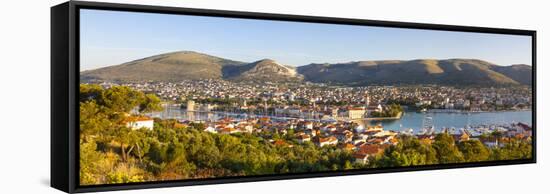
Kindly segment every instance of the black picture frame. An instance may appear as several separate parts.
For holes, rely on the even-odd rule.
[[[140,5],[121,4],[97,2],[70,1],[51,8],[51,186],[68,193],[152,188],[227,183],[289,179],[366,174],[459,168],[536,163],[536,31],[528,30],[508,29],[462,26],[370,20],[294,15],[198,9]],[[86,186],[79,186],[79,133],[78,116],[79,108],[78,104],[79,76],[79,9],[89,9],[157,13],[237,18],[305,22],[354,25],[450,31],[467,32],[474,32],[532,36],[532,80],[533,95],[532,120],[533,130],[532,143],[533,155],[531,159],[452,164],[444,164],[408,167],[384,168],[299,174],[289,174],[254,176],[238,177],[212,178],[207,179],[133,183]]]

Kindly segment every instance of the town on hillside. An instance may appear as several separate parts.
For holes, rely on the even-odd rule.
[[[128,83],[119,84],[108,82],[100,83],[105,89],[117,85],[124,85],[143,92],[155,94],[163,100],[165,109],[175,109],[174,112],[186,112],[186,117],[176,114],[161,115],[166,113],[149,114],[145,116],[131,116],[126,122],[128,127],[135,129],[144,128],[152,130],[156,119],[175,119],[180,127],[200,123],[203,131],[218,134],[232,134],[245,133],[258,135],[277,146],[291,147],[310,142],[319,147],[333,146],[353,152],[356,163],[366,164],[369,157],[380,155],[388,146],[400,144],[398,136],[413,136],[426,143],[433,142],[437,133],[448,133],[458,142],[474,139],[480,140],[485,146],[492,148],[501,146],[512,137],[519,139],[530,139],[533,133],[530,124],[519,122],[470,126],[466,125],[462,128],[444,128],[436,129],[430,122],[429,112],[449,112],[453,113],[470,112],[531,110],[532,102],[530,88],[519,87],[469,88],[442,86],[401,86],[337,87],[311,83],[305,84],[280,84],[270,83],[258,84],[229,82],[220,80],[191,80],[178,83],[154,82]],[[422,128],[415,133],[411,130],[389,129],[379,125],[367,125],[362,121],[390,119],[399,119],[404,111],[426,112]],[[211,115],[206,117],[193,117],[197,114]]]

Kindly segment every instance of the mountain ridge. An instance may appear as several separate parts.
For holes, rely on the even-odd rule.
[[[234,81],[271,81],[275,82],[306,81],[321,83],[334,83],[347,85],[396,84],[432,84],[455,85],[530,85],[532,81],[532,66],[521,64],[516,64],[509,66],[501,66],[485,61],[477,59],[429,59],[356,61],[341,63],[313,63],[296,67],[282,64],[272,59],[263,59],[248,63],[192,51],[176,51],[152,56],[116,65],[81,72],[81,80],[86,81],[100,80],[117,81],[176,81],[202,79],[220,79]]]

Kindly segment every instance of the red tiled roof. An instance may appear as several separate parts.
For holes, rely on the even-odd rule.
[[[355,148],[355,146],[349,143],[345,143],[347,144],[344,144],[340,147],[344,149],[350,150]]]
[[[358,151],[355,153],[371,155],[376,154],[377,154],[381,151],[380,146],[371,144],[364,144],[360,146]]]
[[[142,116],[129,116],[131,117],[126,117],[128,118],[124,119],[124,123],[131,122],[145,121],[149,121],[154,119],[148,117]]]
[[[335,137],[331,136],[330,137],[324,138],[319,138],[319,142],[322,143],[322,142],[337,141],[337,139]]]

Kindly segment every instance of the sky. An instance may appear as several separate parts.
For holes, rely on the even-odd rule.
[[[87,70],[114,65],[159,54],[177,51],[194,51],[232,60],[251,62],[267,58],[275,60],[286,65],[299,66],[315,63],[337,63],[366,60],[399,60],[464,58],[485,60],[498,65],[524,64],[531,65],[531,37],[527,36],[411,29],[346,25],[245,19],[179,15],[82,9],[80,17],[80,60],[81,70]]]

